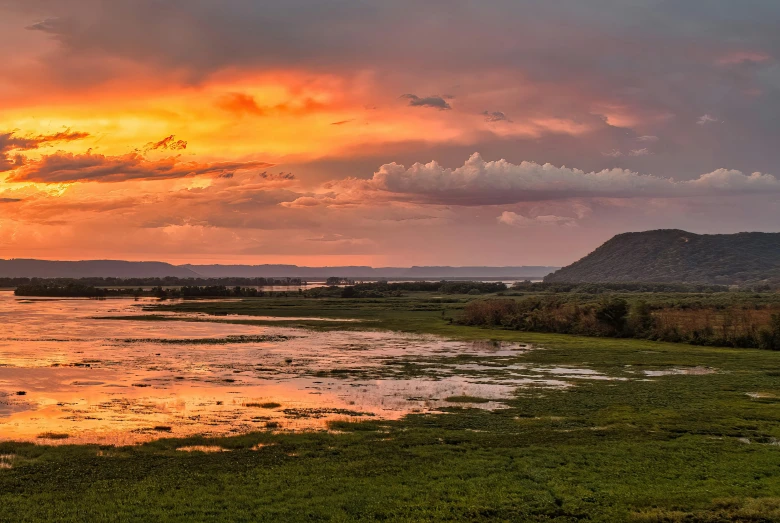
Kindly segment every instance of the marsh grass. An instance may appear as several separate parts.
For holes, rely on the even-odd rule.
[[[67,439],[71,436],[66,433],[45,432],[37,436],[38,439],[61,440]]]
[[[16,456],[12,454],[0,454],[0,469],[12,469]]]
[[[684,523],[693,521],[706,522],[738,521],[743,522],[769,522],[780,521],[780,498],[731,498],[714,500],[710,507],[698,510],[652,509],[644,509],[631,515],[631,521],[639,523]]]
[[[581,380],[567,389],[521,387],[513,397],[501,399],[506,408],[490,411],[455,404],[438,414],[412,414],[395,421],[371,418],[360,421],[345,413],[327,424],[331,431],[287,433],[275,421],[267,421],[263,431],[223,438],[166,438],[127,448],[0,442],[0,455],[14,455],[13,468],[0,470],[0,519],[11,521],[249,521],[354,520],[447,521],[760,522],[779,521],[780,479],[780,352],[698,346],[628,339],[594,338],[482,328],[453,324],[441,315],[442,306],[422,297],[362,300],[259,299],[228,303],[184,303],[182,309],[241,311],[247,318],[230,320],[253,324],[251,315],[355,317],[375,319],[371,326],[353,323],[309,325],[314,329],[381,328],[492,342],[524,342],[540,348],[510,357],[484,358],[479,362],[498,372],[509,362],[521,361],[532,368],[590,368],[605,376],[629,378],[624,380]],[[387,372],[424,375],[445,362],[434,359],[425,362],[391,361]],[[692,368],[719,369],[707,374],[663,373],[650,377],[643,372]],[[179,452],[185,446],[218,446],[232,452]]]
[[[452,396],[445,398],[445,401],[452,403],[475,403],[473,404],[488,403],[495,400],[479,397],[464,395],[458,396]]]

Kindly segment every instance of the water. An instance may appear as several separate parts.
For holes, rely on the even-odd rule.
[[[331,420],[397,419],[410,413],[430,412],[455,404],[446,399],[455,396],[474,396],[492,401],[465,405],[490,409],[503,407],[502,399],[510,398],[519,386],[570,387],[573,368],[562,376],[516,363],[532,348],[521,344],[452,341],[436,337],[372,331],[339,331],[319,332],[296,328],[241,325],[215,321],[185,321],[199,318],[168,313],[169,321],[115,320],[96,317],[144,315],[144,300],[21,299],[0,291],[0,440],[25,440],[52,443],[79,443],[130,444],[165,436],[234,434],[273,427],[282,430],[324,429]],[[473,357],[472,363],[447,359],[463,355]]]

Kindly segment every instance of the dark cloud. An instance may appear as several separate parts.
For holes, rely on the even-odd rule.
[[[175,135],[171,135],[157,142],[151,142],[147,144],[144,148],[145,151],[158,150],[183,150],[187,148],[187,141],[181,140],[176,140]]]
[[[132,153],[120,156],[106,156],[89,152],[85,154],[77,154],[58,152],[51,155],[44,156],[39,160],[29,162],[24,166],[13,171],[7,180],[17,182],[63,183],[68,182],[117,182],[131,180],[158,180],[202,175],[206,176],[223,177],[239,170],[262,168],[273,165],[265,162],[225,162],[209,163],[183,162],[177,156],[158,160],[150,160],[137,153]]]
[[[16,198],[0,198],[0,204],[9,203],[14,203],[23,201],[22,199]]]
[[[468,70],[470,90],[480,89],[479,82],[502,79],[484,89],[494,94],[520,85],[539,86],[542,94],[512,106],[513,96],[497,102],[506,114],[526,116],[526,109],[542,108],[557,116],[583,120],[594,113],[604,117],[603,127],[632,127],[639,121],[636,135],[663,136],[665,152],[644,157],[642,168],[698,172],[724,165],[747,171],[773,169],[780,161],[780,81],[780,3],[775,0],[686,0],[562,0],[550,3],[531,0],[486,0],[478,4],[464,0],[426,2],[366,0],[258,2],[254,0],[112,0],[27,0],[8,3],[29,16],[29,28],[52,39],[58,49],[43,58],[51,86],[68,89],[117,79],[118,64],[134,64],[175,80],[194,84],[226,70],[301,70],[346,76],[369,69],[394,94],[400,82],[419,92],[432,84],[450,92]],[[237,98],[222,101],[242,115],[257,111],[251,100]],[[593,157],[611,149],[629,150],[629,146],[607,140],[592,145]],[[696,126],[701,115],[715,115],[721,124]],[[619,119],[608,113],[618,107],[632,118]],[[428,106],[442,108],[445,96]],[[398,81],[399,70],[407,77]],[[566,153],[548,158],[555,161]]]
[[[269,173],[265,171],[259,174],[260,178],[270,181],[290,181],[295,180],[295,175],[289,172]]]
[[[485,120],[489,122],[505,121],[509,120],[508,119],[504,112],[496,111],[491,112],[485,111],[481,115],[485,116]]]
[[[50,33],[55,33],[58,29],[58,24],[59,20],[55,18],[48,18],[50,19],[45,19],[38,22],[34,23],[27,27],[27,29],[36,31],[40,31]]]
[[[477,7],[466,0],[419,2],[412,0],[341,0],[324,4],[317,0],[292,0],[260,3],[253,0],[166,0],[114,0],[108,3],[101,0],[25,0],[13,9],[30,12],[31,29],[53,36],[70,53],[104,53],[137,61],[154,63],[206,73],[249,64],[266,67],[320,64],[324,68],[405,64],[413,68],[461,70],[464,66],[485,68],[539,66],[551,58],[547,75],[563,74],[565,65],[577,65],[584,56],[589,58],[583,66],[595,66],[612,77],[646,68],[648,76],[659,71],[624,59],[645,44],[657,44],[647,49],[647,57],[678,47],[679,54],[660,56],[652,61],[675,65],[691,51],[742,53],[731,59],[713,55],[713,63],[728,64],[757,63],[758,50],[773,57],[780,41],[775,30],[780,8],[775,0],[690,0],[682,3],[663,0],[561,0],[553,3],[530,0],[486,0]],[[698,50],[680,46],[696,41]],[[613,45],[617,36],[622,36],[620,46]],[[593,48],[608,43],[608,49]]]
[[[15,132],[11,132],[0,134],[0,172],[6,172],[20,167],[24,165],[26,161],[25,157],[17,152],[24,151],[34,150],[46,145],[58,142],[65,142],[83,139],[89,136],[89,133],[83,132],[71,132],[70,129],[49,135],[25,136],[16,136]],[[11,154],[12,151],[18,151],[14,154]]]
[[[88,137],[90,133],[82,132],[73,132],[68,130],[49,135],[25,136],[17,136],[14,131],[2,134],[0,134],[0,152],[4,152],[12,150],[31,150],[39,148],[42,145],[57,142],[78,140]]]
[[[19,154],[10,155],[2,152],[0,148],[0,173],[9,171],[17,168],[23,166],[25,162],[25,158],[23,155]]]
[[[402,98],[409,99],[409,105],[417,107],[430,107],[442,110],[448,110],[452,108],[443,97],[434,95],[435,96],[420,97],[413,94],[405,94],[400,97]]]

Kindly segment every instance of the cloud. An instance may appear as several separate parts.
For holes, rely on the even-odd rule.
[[[9,203],[14,203],[23,201],[23,199],[17,198],[10,198],[2,197],[4,198],[0,198],[0,204]]]
[[[269,173],[265,171],[261,173],[260,172],[259,177],[265,180],[272,181],[290,181],[295,180],[295,175],[290,172]]]
[[[496,111],[492,112],[484,111],[482,114],[487,122],[507,121],[508,119],[504,112]]]
[[[742,193],[771,193],[780,192],[780,180],[771,175],[756,172],[748,175],[736,170],[718,169],[718,170],[705,174],[694,180],[686,182],[677,182],[677,186],[696,189],[694,191],[702,194],[711,193],[737,194]]]
[[[643,148],[639,149],[634,149],[630,151],[629,152],[629,156],[637,157],[640,156],[645,156],[651,154],[648,148]]]
[[[59,19],[55,18],[49,18],[37,22],[27,26],[27,30],[40,31],[50,33],[56,33],[60,26]]]
[[[151,142],[147,144],[144,148],[145,151],[156,150],[182,150],[186,149],[187,145],[187,141],[181,140],[176,140],[174,135],[171,135],[157,142]]]
[[[347,124],[354,121],[354,119],[347,119],[349,120],[344,120],[333,122],[329,125],[338,126],[339,126]]]
[[[632,157],[645,156],[651,154],[648,148],[643,148],[639,149],[633,149],[629,150],[628,155]],[[612,151],[608,152],[602,153],[603,156],[614,158],[619,158],[624,156],[623,152],[614,148]]]
[[[265,112],[257,103],[251,95],[236,92],[226,94],[217,101],[217,106],[226,111],[239,115],[261,115]]]
[[[12,157],[10,151],[26,151],[38,149],[42,146],[58,142],[65,142],[83,139],[88,137],[90,133],[82,132],[73,132],[66,130],[50,135],[42,135],[21,137],[12,132],[0,134],[0,172],[4,172],[18,168],[25,164],[26,160],[22,155],[17,153]]]
[[[0,30],[30,26],[15,62],[23,65],[0,72],[0,83],[20,91],[19,99],[40,101],[41,109],[59,101],[98,94],[140,103],[163,92],[173,99],[178,91],[186,94],[170,111],[186,118],[198,117],[219,104],[228,112],[219,116],[264,114],[270,119],[279,112],[270,100],[278,91],[264,89],[252,80],[272,78],[283,91],[293,75],[317,82],[328,77],[344,97],[313,96],[320,101],[379,108],[372,127],[392,130],[402,142],[408,130],[382,120],[398,93],[411,92],[422,102],[427,94],[438,94],[435,109],[450,104],[460,115],[446,114],[455,127],[484,110],[497,108],[517,121],[515,125],[491,125],[496,141],[530,122],[564,116],[573,122],[588,123],[594,112],[605,117],[582,133],[593,151],[607,151],[618,146],[627,156],[630,146],[605,137],[615,126],[649,134],[663,133],[667,154],[653,158],[653,168],[670,173],[678,165],[699,165],[701,173],[726,164],[747,171],[772,169],[780,160],[780,152],[773,144],[780,131],[780,90],[776,89],[780,43],[770,22],[780,18],[780,4],[769,0],[750,0],[747,8],[721,0],[710,10],[708,0],[681,2],[633,0],[629,9],[616,0],[605,0],[599,17],[576,0],[537,3],[488,0],[476,19],[468,2],[452,2],[442,23],[440,6],[404,0],[390,2],[346,0],[326,5],[314,0],[291,0],[283,2],[176,0],[161,3],[156,0],[29,0],[4,3],[15,17],[0,16]],[[718,118],[741,130],[738,137],[686,137],[687,127],[708,111],[717,111]],[[357,111],[323,111],[328,123],[352,118]],[[571,161],[570,151],[533,156],[558,163]],[[470,150],[489,150],[478,145],[476,129],[465,140]],[[593,169],[605,166],[610,158],[595,163],[583,158],[581,164]],[[632,37],[616,47],[613,42],[629,32]],[[457,106],[443,95],[449,91],[458,96]],[[512,155],[510,144],[495,154]],[[189,106],[198,90],[205,95]],[[713,150],[711,155],[700,155],[705,146]],[[442,133],[428,133],[443,143]],[[545,137],[543,147],[558,139]],[[34,108],[34,102],[15,105]]]
[[[374,243],[372,240],[365,238],[355,238],[336,233],[329,234],[324,234],[318,237],[308,238],[305,240],[313,242],[318,242],[337,243],[341,246],[352,245],[370,245]]]
[[[63,220],[58,205],[73,205],[73,221],[64,227],[99,245],[78,220],[122,221],[133,206],[116,196],[122,190],[130,203],[141,194],[149,201],[130,223],[206,223],[221,227],[274,227],[286,221],[268,219],[269,208],[285,218],[306,216],[318,227],[303,238],[334,230],[349,236],[378,238],[384,255],[410,258],[414,249],[462,262],[466,256],[489,256],[472,247],[495,243],[500,260],[522,259],[534,247],[547,256],[556,248],[567,261],[618,229],[690,225],[696,230],[772,228],[778,207],[775,178],[754,171],[779,173],[780,99],[778,76],[780,2],[769,0],[691,0],[684,2],[597,0],[603,10],[581,0],[546,2],[487,0],[476,10],[470,2],[448,2],[443,23],[441,2],[359,0],[260,2],[253,0],[60,0],[0,1],[0,32],[15,50],[0,72],[0,103],[5,121],[18,125],[45,125],[48,118],[104,135],[99,152],[111,159],[175,132],[198,144],[199,163],[254,158],[283,158],[299,180],[264,178],[258,172],[218,172],[203,178],[121,184],[73,183],[59,196],[54,185],[21,184],[8,197],[34,186],[52,195],[3,206],[0,235],[4,241],[14,229],[3,221],[23,207],[28,221],[43,215],[44,202],[54,220]],[[495,225],[502,208],[476,209],[461,206],[523,201],[541,202],[505,208],[523,217],[568,216],[571,195],[582,195],[601,215],[587,224],[598,231],[575,247],[568,241],[540,240],[571,229],[542,227],[536,247],[507,245],[516,228]],[[396,245],[378,230],[344,231],[393,205],[414,207],[419,215],[460,216],[459,226],[427,231],[418,224],[403,230]],[[394,160],[408,167],[423,157],[454,168],[439,179],[429,173],[389,176],[384,186],[370,177],[379,165]],[[48,179],[42,165],[25,165],[27,154],[20,148],[0,152],[0,169]],[[472,179],[460,178],[464,159],[476,149],[491,159],[506,158],[505,173],[488,161]],[[60,243],[60,231],[49,234],[30,226],[15,233],[24,242]],[[258,193],[268,186],[305,186],[262,206]],[[609,178],[601,170],[624,161],[675,180],[617,170]],[[134,164],[142,171],[178,154],[162,148]],[[438,95],[437,106],[407,106],[413,98],[398,99],[398,94]],[[251,243],[252,233],[241,234],[239,243],[263,253],[276,252],[274,243]],[[485,123],[484,109],[511,115],[514,122]],[[647,210],[653,203],[643,197],[661,198],[679,214]],[[599,198],[625,204],[624,215],[598,207]],[[177,177],[188,155],[158,168]],[[715,209],[695,218],[694,201],[707,199]],[[705,113],[728,124],[694,124]],[[111,213],[101,201],[114,198],[123,211]],[[207,238],[231,237],[232,231],[213,231]],[[341,179],[329,188],[315,185],[332,177]],[[631,152],[645,149],[655,154],[633,158]],[[728,125],[739,133],[712,132]],[[63,178],[93,175],[75,170]],[[153,245],[144,231],[141,249]],[[355,124],[329,127],[355,117]],[[752,200],[726,196],[750,193]],[[540,165],[522,167],[528,158]],[[322,105],[297,103],[308,98]]]
[[[158,160],[150,160],[137,153],[131,153],[119,156],[106,156],[89,152],[81,154],[59,152],[44,156],[39,160],[29,162],[25,165],[14,170],[7,180],[13,182],[63,183],[68,182],[117,182],[131,180],[155,180],[204,175],[218,177],[241,170],[269,167],[273,165],[265,162],[221,162],[211,163],[183,162],[177,157],[171,157]]]
[[[542,226],[576,226],[576,218],[570,217],[551,215],[542,215],[531,218],[509,211],[504,211],[496,220],[502,224],[520,228]]]
[[[364,192],[375,191],[388,197],[395,197],[423,203],[449,205],[492,205],[573,198],[667,198],[714,195],[753,194],[767,192],[780,193],[780,180],[771,175],[758,173],[747,175],[735,170],[717,170],[689,181],[681,181],[650,175],[644,175],[624,169],[613,169],[591,172],[548,164],[541,165],[533,162],[510,163],[505,160],[486,161],[475,152],[461,168],[446,168],[435,162],[414,165],[408,169],[396,163],[384,164],[369,181],[358,180],[346,181]],[[336,193],[343,182],[325,186]]]
[[[708,114],[705,114],[698,118],[697,123],[699,125],[706,125],[720,122],[718,119]]]
[[[450,105],[443,97],[435,95],[422,98],[413,94],[405,94],[400,97],[409,99],[409,105],[416,107],[427,107],[436,108],[440,110],[447,110],[452,109]]]
[[[328,203],[328,201],[333,201],[332,198],[325,197],[305,196],[301,196],[292,201],[288,202],[282,202],[280,205],[284,207],[291,208],[302,208],[317,207]]]
[[[767,61],[773,58],[768,54],[761,51],[734,51],[719,57],[716,61],[717,64],[724,66],[748,63],[758,63]]]

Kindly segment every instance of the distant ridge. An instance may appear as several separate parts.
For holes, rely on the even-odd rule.
[[[133,278],[148,278],[172,276],[183,278],[199,276],[189,269],[162,262],[134,262],[114,260],[60,261],[53,261],[30,259],[12,259],[10,260],[0,260],[0,277],[18,278],[22,277],[55,278],[110,277]]]
[[[361,279],[453,279],[457,278],[470,279],[535,279],[543,277],[558,268],[539,266],[497,267],[447,267],[412,267],[404,268],[394,267],[374,268],[365,266],[306,267],[294,265],[176,265],[162,262],[134,262],[114,260],[56,261],[29,259],[0,260],[0,277],[11,278],[81,278],[86,277],[141,278],[169,277],[186,278],[261,277],[285,277],[311,279],[323,279],[333,276]]]
[[[679,230],[654,230],[653,231],[626,233],[617,235],[580,260],[545,277],[544,282],[596,283],[605,282],[670,282],[715,284],[780,283],[780,233],[768,233],[750,232],[734,234],[701,235]]]

